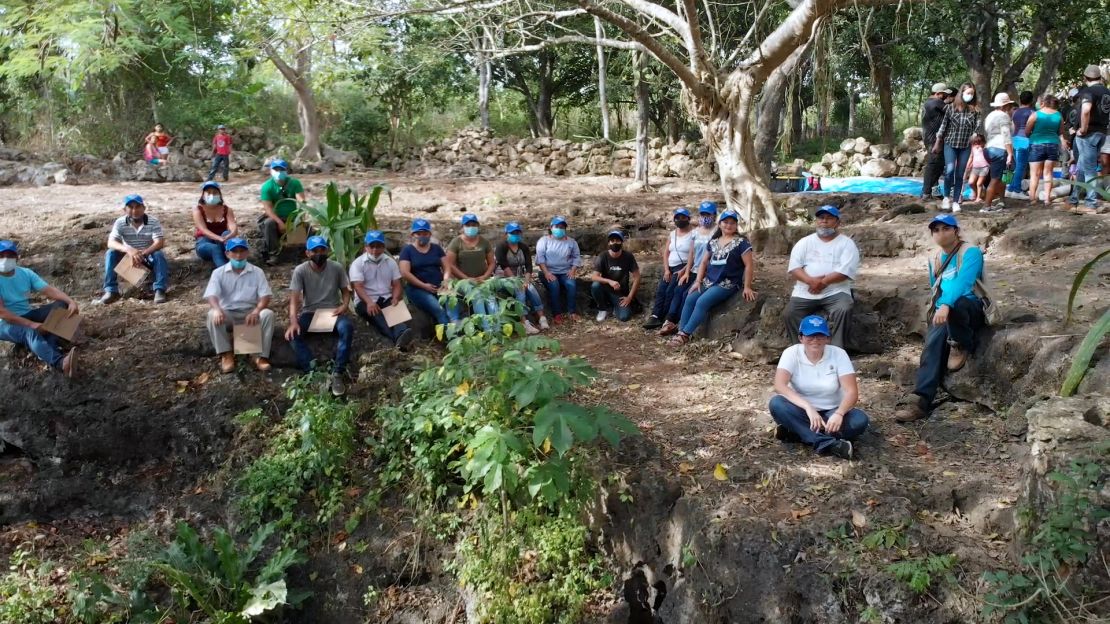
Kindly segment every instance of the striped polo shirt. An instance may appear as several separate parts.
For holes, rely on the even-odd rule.
[[[158,219],[149,215],[144,215],[144,223],[138,227],[133,226],[127,216],[120,217],[115,221],[108,240],[124,243],[133,248],[141,250],[148,248],[157,240],[163,239],[163,231]]]

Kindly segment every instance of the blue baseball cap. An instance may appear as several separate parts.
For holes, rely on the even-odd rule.
[[[131,203],[137,203],[145,206],[145,203],[140,195],[136,194],[130,194],[125,197],[123,201],[123,205],[126,206]]]
[[[711,214],[716,215],[718,206],[715,202],[706,200],[700,203],[699,208],[699,214]]]
[[[270,162],[270,169],[283,169],[288,170],[289,167],[287,162],[282,159],[276,159]]]
[[[673,216],[684,216],[689,217],[691,216],[688,210],[684,207],[680,207],[674,211]]]
[[[430,222],[424,219],[415,219],[412,223],[410,230],[413,233],[421,231],[426,231],[430,233],[432,230]]]
[[[216,128],[217,130],[221,130],[226,129],[226,126],[222,124],[218,124]]]
[[[508,223],[507,223],[504,229],[505,233],[511,233],[517,231],[522,231],[522,228],[518,222],[513,221]]]
[[[329,248],[327,240],[321,236],[310,236],[306,242],[306,248],[308,251],[312,251],[318,248]]]
[[[220,185],[214,181],[207,181],[202,184],[201,191],[211,188],[220,189]]]
[[[238,248],[249,249],[248,243],[245,239],[238,237],[227,240],[225,244],[225,251],[229,252],[234,250]]]
[[[830,205],[823,205],[815,211],[815,216],[820,216],[823,212],[830,215],[840,220],[840,214],[839,210],[835,207]]]
[[[737,212],[730,210],[726,210],[720,214],[719,222],[726,219],[731,218],[735,220],[739,223],[741,219]]]
[[[18,254],[18,250],[17,245],[14,241],[8,240],[0,240],[0,253],[7,252],[12,252]]]
[[[608,233],[607,238],[617,237],[621,239],[622,241],[625,240],[625,236],[622,231],[618,230],[613,230]]]
[[[940,214],[935,216],[928,224],[929,229],[931,230],[935,224],[943,224],[955,228],[959,227],[957,220],[954,215],[948,214]]]
[[[551,221],[550,224],[551,226],[560,225],[567,225],[567,221],[566,221],[565,217],[556,215]]]
[[[799,333],[804,336],[822,335],[827,336],[831,335],[826,319],[820,316],[815,315],[811,315],[802,319],[799,328]]]
[[[376,230],[372,230],[365,233],[364,242],[367,246],[372,243],[380,243],[384,245],[387,242],[383,232]]]
[[[480,223],[479,219],[475,214],[471,213],[465,213],[461,218],[461,224],[465,225],[469,223]]]

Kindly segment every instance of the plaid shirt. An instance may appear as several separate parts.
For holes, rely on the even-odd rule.
[[[966,148],[970,143],[971,137],[979,126],[980,112],[968,108],[961,112],[956,110],[954,106],[950,104],[945,107],[943,119],[937,133],[937,138],[943,138],[945,144],[955,148]]]

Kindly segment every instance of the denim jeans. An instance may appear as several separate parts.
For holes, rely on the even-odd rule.
[[[380,313],[372,316],[368,314],[367,306],[361,299],[357,301],[355,308],[357,314],[376,328],[379,333],[396,343],[398,339],[408,328],[407,323],[401,323],[392,327],[389,326],[385,319],[384,314]],[[392,297],[380,297],[376,302],[380,309],[392,305]]]
[[[692,274],[685,284],[681,284],[677,286],[671,300],[670,306],[667,312],[666,320],[670,321],[677,324],[680,320],[682,311],[691,289],[692,285],[697,276]]]
[[[1014,170],[1012,179],[1006,190],[1015,193],[1022,192],[1021,182],[1025,177],[1028,168],[1029,144],[1028,138],[1024,137],[1013,137],[1014,155]]]
[[[216,269],[228,263],[223,244],[214,241],[205,237],[196,238],[195,247],[196,255],[203,260],[213,263]]]
[[[337,334],[337,340],[334,373],[344,373],[349,362],[354,333],[354,325],[349,315],[338,316],[333,332]],[[307,372],[311,371],[313,360],[313,354],[305,342],[305,337],[314,314],[313,312],[303,312],[298,317],[298,324],[302,331],[292,340],[292,347],[295,353],[297,365],[302,371]]]
[[[218,171],[222,170],[222,176],[225,183],[229,177],[229,155],[214,155],[213,162],[211,168],[205,181],[209,181],[213,180]]]
[[[168,285],[169,269],[168,263],[162,251],[156,251],[148,256],[145,263],[148,268],[152,270],[154,276],[153,289],[165,291]],[[104,288],[105,292],[119,293],[118,282],[118,277],[114,270],[117,264],[128,255],[124,253],[111,249],[106,252],[105,261],[105,269]]]
[[[544,284],[548,292],[549,304],[553,315],[557,315],[565,313],[576,314],[576,304],[577,288],[576,281],[566,274],[554,274],[555,280],[549,282],[541,272],[540,279]],[[566,304],[565,307],[562,297],[565,292]]]
[[[5,322],[0,322],[0,340],[11,342],[23,346],[31,351],[41,360],[56,369],[60,369],[64,355],[57,346],[57,337],[50,333],[37,331],[26,327]],[[56,301],[49,304],[35,308],[21,317],[37,323],[43,323],[53,308],[67,308],[64,303]]]
[[[537,289],[532,283],[525,287],[518,289],[514,294],[515,298],[521,303],[525,305],[525,313],[537,313],[542,315],[544,307]]]
[[[964,178],[968,160],[971,155],[971,147],[957,148],[944,144],[946,196],[957,203],[962,201]]]
[[[498,314],[498,306],[495,298],[477,298],[468,301],[469,306],[471,311],[471,315],[488,315],[490,316]],[[469,282],[462,281],[458,283],[458,291],[460,299],[464,298],[476,287]],[[448,317],[453,321],[458,321],[461,317],[461,303],[459,306],[449,307],[447,311]],[[482,323],[484,331],[492,331],[492,322],[487,318],[483,318]]]
[[[775,422],[785,427],[798,436],[802,443],[812,446],[819,454],[839,440],[855,440],[865,431],[869,423],[869,419],[865,412],[857,408],[853,408],[844,415],[840,430],[834,434],[823,432],[815,432],[810,429],[809,418],[804,409],[794,404],[781,395],[774,395],[769,402],[769,409]],[[817,410],[826,423],[836,409]]]
[[[591,293],[599,310],[604,311],[613,311],[617,319],[622,322],[630,321],[632,313],[631,306],[620,306],[619,302],[624,296],[610,287],[599,282],[594,282],[591,286]]]
[[[1075,136],[1074,143],[1078,155],[1077,172],[1076,179],[1081,182],[1092,181],[1098,176],[1099,154],[1103,143],[1106,139],[1106,135],[1101,132],[1089,132],[1086,136]],[[1098,197],[1097,190],[1093,187],[1086,191],[1085,203],[1092,207],[1096,204]]]
[[[926,412],[930,411],[936,394],[947,368],[947,360],[951,343],[955,343],[970,354],[976,348],[976,331],[984,326],[985,320],[981,302],[977,299],[961,296],[950,310],[947,323],[940,325],[931,325],[926,335],[917,373],[914,394],[919,396],[919,404]]]
[[[439,301],[438,296],[425,290],[406,285],[404,288],[405,295],[412,304],[433,318],[436,324],[446,325],[450,320],[446,311]]]
[[[678,283],[679,279],[679,274],[684,266],[681,264],[669,267],[671,274],[671,280],[667,280],[661,279],[656,291],[651,315],[661,319],[665,317],[669,320],[678,320],[670,318],[673,300],[681,288]]]
[[[729,299],[740,291],[738,288],[724,288],[718,285],[710,286],[707,290],[704,286],[699,290],[689,292],[683,308],[679,324],[680,330],[687,335],[691,335],[707,320],[709,313],[713,308]]]

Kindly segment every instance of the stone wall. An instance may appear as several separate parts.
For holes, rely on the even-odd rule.
[[[929,152],[922,141],[922,132],[920,128],[907,128],[903,133],[903,140],[896,145],[880,144],[872,144],[865,138],[846,139],[842,142],[838,151],[825,154],[819,163],[813,163],[809,169],[814,175],[821,176],[844,177],[861,175],[872,177],[921,176]]]

